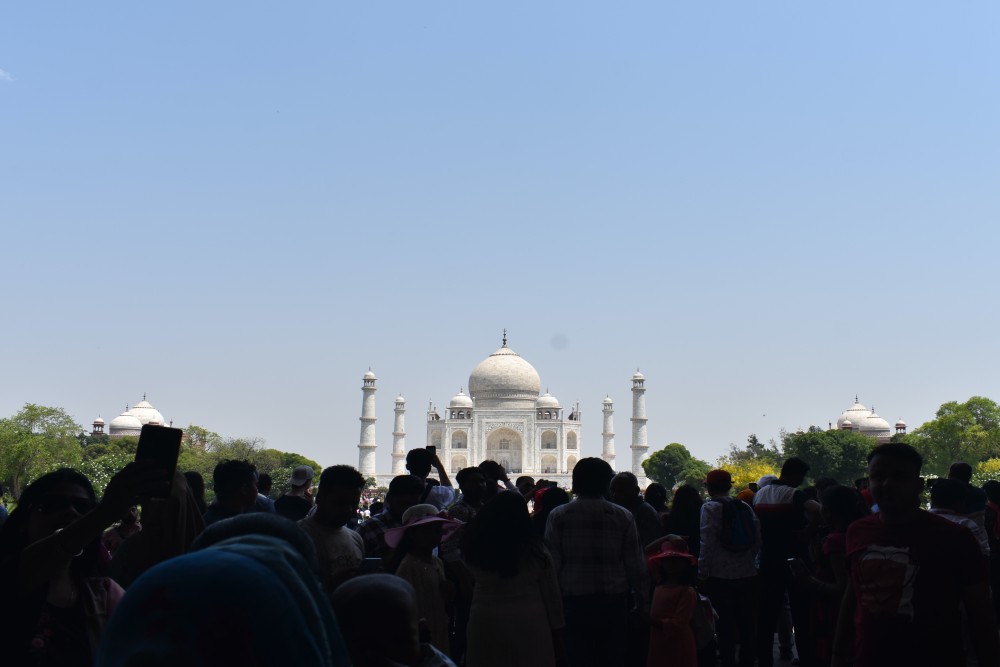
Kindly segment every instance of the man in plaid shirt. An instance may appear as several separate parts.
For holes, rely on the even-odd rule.
[[[630,613],[648,614],[651,587],[631,512],[606,500],[614,473],[609,464],[598,458],[584,458],[573,468],[573,488],[577,499],[553,510],[547,521],[545,540],[551,552],[562,591],[566,621],[566,638],[567,652],[571,666],[617,667],[624,664]]]
[[[389,529],[401,526],[403,513],[412,506],[418,503],[424,490],[424,482],[418,477],[407,475],[401,475],[392,479],[389,486],[385,501],[385,509],[380,513],[371,517],[360,525],[357,529],[364,541],[365,555],[370,558],[380,557],[385,561],[389,557],[388,548],[385,544],[384,535]]]

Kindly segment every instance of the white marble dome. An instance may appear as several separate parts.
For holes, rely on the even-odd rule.
[[[540,409],[560,409],[561,407],[557,398],[553,396],[548,391],[536,400],[536,407]]]
[[[866,419],[873,413],[861,404],[856,399],[855,403],[841,414],[837,421],[837,425],[838,429],[843,428],[845,421],[850,421],[856,428],[860,429]]]
[[[126,411],[114,418],[109,425],[109,434],[113,436],[137,435],[141,432],[142,424],[140,420],[136,417],[126,407]]]
[[[888,422],[872,411],[860,427],[861,432],[867,435],[876,436],[886,436],[890,435],[890,426]]]
[[[449,403],[449,408],[474,408],[473,400],[460,389],[460,392],[453,397]]]
[[[533,403],[538,398],[540,391],[540,378],[533,366],[504,344],[504,345],[475,367],[470,375],[468,384],[471,396],[475,399],[479,407],[494,407],[500,404],[516,404],[529,400]]]
[[[162,414],[158,411],[146,400],[144,395],[144,399],[129,410],[129,413],[139,420],[142,425],[148,424],[165,425],[165,420]]]

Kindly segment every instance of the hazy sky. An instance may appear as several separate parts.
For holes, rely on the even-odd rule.
[[[330,463],[357,463],[362,374],[371,366],[379,378],[378,468],[389,471],[393,398],[406,396],[409,446],[424,445],[427,400],[444,407],[475,365],[499,346],[502,329],[563,404],[582,402],[584,455],[600,452],[600,400],[615,399],[618,452],[629,447],[630,376],[638,366],[647,377],[650,444],[656,449],[676,440],[710,461],[754,431],[765,440],[786,429],[834,421],[856,396],[888,420],[920,425],[944,402],[981,394],[1000,399],[996,260],[1000,217],[1000,5],[993,2],[684,3],[676,2],[326,2],[6,3],[0,9],[0,273],[5,314],[0,332],[0,415],[11,415],[27,402],[61,406],[85,426],[99,413],[108,421],[143,395],[177,425],[198,424],[228,436],[260,436],[273,446]]]

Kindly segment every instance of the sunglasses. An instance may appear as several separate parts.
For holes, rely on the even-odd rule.
[[[44,497],[36,504],[36,508],[39,512],[46,513],[52,513],[66,510],[71,507],[80,515],[86,514],[94,508],[95,504],[90,499],[71,496],[52,495]]]

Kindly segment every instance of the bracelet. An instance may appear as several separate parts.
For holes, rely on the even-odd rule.
[[[82,547],[76,554],[72,554],[65,548],[60,539],[60,535],[64,530],[60,528],[55,530],[53,534],[54,538],[56,544],[63,553],[73,558],[76,558],[82,555],[84,550]]]

